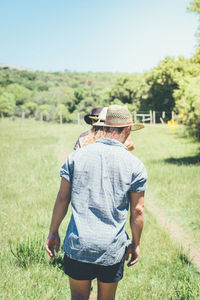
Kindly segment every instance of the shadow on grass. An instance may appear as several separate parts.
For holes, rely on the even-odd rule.
[[[184,165],[191,165],[200,164],[200,154],[199,154],[195,156],[182,157],[180,158],[173,158],[173,157],[165,159],[164,161],[171,164]]]
[[[56,257],[54,257],[51,261],[50,259],[49,264],[60,269],[60,270],[64,272],[64,268],[63,255],[62,256],[60,255]]]
[[[192,265],[192,263],[190,259],[188,258],[186,254],[182,253],[181,254],[180,252],[179,257],[182,263],[189,265]]]
[[[189,259],[188,255],[182,252],[183,253],[178,254],[180,255],[178,256],[184,266],[185,265],[193,266],[195,270],[195,273],[199,275],[200,277],[200,269],[193,264],[191,260],[192,259]]]

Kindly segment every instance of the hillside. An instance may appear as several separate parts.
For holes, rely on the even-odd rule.
[[[167,122],[171,117],[171,112],[175,110],[177,122],[187,125],[190,131],[200,138],[200,125],[199,100],[200,72],[199,63],[194,62],[194,60],[181,57],[176,58],[172,57],[167,57],[150,71],[142,74],[138,73],[129,74],[117,73],[94,73],[90,72],[84,73],[72,72],[67,70],[63,72],[47,72],[27,70],[26,68],[17,68],[1,64],[0,69],[0,112],[1,116],[21,116],[24,112],[26,117],[32,117],[49,121],[55,120],[59,121],[62,116],[62,122],[74,122],[77,118],[77,113],[83,115],[91,111],[93,107],[106,106],[113,104],[127,105],[131,112],[137,111],[141,111],[145,112],[151,110],[157,112],[157,122],[160,122],[160,118],[164,112]]]

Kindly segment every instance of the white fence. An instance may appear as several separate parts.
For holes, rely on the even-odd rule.
[[[174,121],[175,117],[175,115],[174,111],[168,112],[166,113],[165,111],[159,112],[154,111],[150,110],[149,112],[138,112],[134,111],[133,118],[134,116],[134,121],[135,123],[139,122],[144,123],[148,123],[152,124],[161,123],[165,124],[167,120],[171,119],[172,120]]]
[[[161,111],[163,112],[150,110],[148,111],[134,111],[133,114],[133,119],[135,123],[146,123],[153,124],[160,123],[164,124],[170,119],[174,121],[175,119],[175,115],[174,111],[169,112]],[[73,123],[75,123],[79,124],[84,123],[84,114],[80,114],[78,111],[76,120],[73,121]],[[24,111],[22,111],[21,114],[21,126],[26,116]],[[42,122],[44,121],[44,117],[42,111],[39,115],[39,118],[36,119],[39,120]],[[63,119],[62,112],[59,117],[59,123],[61,124],[63,123]],[[49,120],[45,120],[48,121],[56,121],[53,119]],[[3,114],[1,114],[1,118],[3,119]],[[16,118],[14,117],[10,117],[14,120]]]

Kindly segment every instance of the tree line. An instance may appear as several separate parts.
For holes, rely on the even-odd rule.
[[[89,112],[92,107],[103,106],[107,106],[111,104],[125,104],[129,107],[130,111],[147,111],[151,110],[168,112],[175,111],[177,116],[177,121],[186,125],[191,132],[200,137],[200,40],[198,37],[197,46],[194,54],[191,58],[177,57],[167,57],[151,70],[142,74],[138,73],[129,74],[113,73],[94,73],[90,72],[86,73],[71,72],[67,70],[64,72],[52,72],[54,73],[11,69],[7,67],[0,67],[0,114],[3,116],[9,116],[13,115],[20,116],[23,110],[26,117],[34,117],[39,120],[41,112],[44,120],[55,120],[59,121],[61,114],[63,122],[73,122],[77,117],[77,113],[84,114]],[[190,1],[188,10],[200,15],[200,0]]]

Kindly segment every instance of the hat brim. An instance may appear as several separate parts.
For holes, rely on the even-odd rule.
[[[95,126],[104,126],[105,122],[105,119],[99,119],[99,116],[97,119],[99,120],[95,123],[92,124]]]
[[[98,116],[89,116],[90,119],[95,120],[99,120]]]
[[[131,131],[136,131],[144,128],[145,127],[144,124],[136,123],[131,126]]]
[[[90,125],[92,125],[92,118],[91,120],[92,115],[88,114],[89,115],[85,115],[84,118],[85,122]]]
[[[131,126],[131,131],[136,131],[144,128],[145,126],[142,124],[138,123],[134,123],[127,125],[120,125],[122,124],[118,125],[108,125],[104,123],[104,124],[100,126],[111,127],[126,127]]]
[[[92,120],[96,120],[97,121],[98,120],[98,116],[96,116],[88,114],[89,115],[85,115],[84,118],[85,122],[90,125],[92,124]]]

